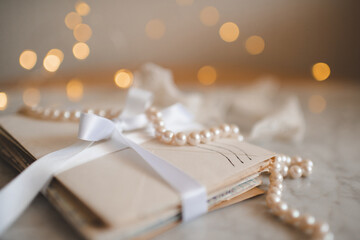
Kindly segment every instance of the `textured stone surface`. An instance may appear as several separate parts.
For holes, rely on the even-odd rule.
[[[328,222],[337,239],[356,239],[360,232],[359,226],[360,218],[360,165],[359,161],[360,147],[360,95],[358,86],[342,86],[316,88],[306,87],[287,87],[283,89],[283,93],[296,93],[300,98],[304,112],[307,128],[304,141],[299,144],[276,142],[256,143],[273,151],[294,155],[299,155],[310,158],[314,161],[314,172],[309,178],[292,180],[288,179],[284,181],[284,198],[292,207],[296,207],[302,212],[307,212],[314,215],[316,219]],[[158,240],[169,239],[269,239],[304,239],[304,235],[292,228],[283,224],[270,214],[265,204],[265,196],[260,196],[255,198],[211,213],[189,223],[181,225],[157,237]],[[80,238],[47,201],[44,197],[38,196],[32,204],[14,225],[3,235],[1,239],[76,239]],[[325,110],[319,114],[310,113],[307,106],[309,97],[314,94],[320,94],[326,99],[327,105]],[[0,186],[4,186],[17,173],[1,161],[0,161]],[[267,181],[264,177],[264,189]]]

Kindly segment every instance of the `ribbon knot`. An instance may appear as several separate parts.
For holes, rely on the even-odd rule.
[[[144,112],[148,108],[152,101],[152,94],[146,91],[138,89],[131,89],[128,94],[124,110],[117,118],[111,120],[92,114],[82,113],[80,121],[78,135],[79,139],[84,140],[68,147],[48,154],[37,160],[27,168],[0,191],[0,234],[9,227],[26,208],[40,191],[43,189],[56,173],[65,169],[69,169],[77,164],[83,164],[90,159],[90,152],[95,148],[101,148],[101,154],[105,155],[125,147],[130,147],[144,159],[160,177],[161,177],[172,187],[179,192],[182,204],[182,217],[183,221],[187,221],[207,212],[207,197],[205,187],[176,167],[145,149],[128,137],[123,134],[123,132],[142,128],[146,126],[148,122]],[[192,122],[192,117],[180,104],[176,104],[163,111],[164,119],[170,120],[177,123],[182,122]],[[110,142],[114,143],[118,146],[110,151],[104,146]],[[91,145],[96,142],[106,139],[110,140],[94,146]],[[75,158],[82,153],[83,158]]]

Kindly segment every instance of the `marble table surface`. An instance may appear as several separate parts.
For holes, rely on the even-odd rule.
[[[328,222],[336,239],[358,239],[360,234],[360,164],[359,160],[360,150],[360,102],[359,85],[314,87],[304,86],[284,86],[281,91],[294,93],[299,96],[304,113],[306,124],[305,138],[301,144],[294,144],[283,142],[264,142],[261,146],[277,152],[282,152],[292,155],[301,155],[311,158],[315,163],[313,175],[306,179],[290,180],[285,181],[284,199],[291,205],[304,212],[311,213],[318,219]],[[283,224],[270,214],[265,204],[265,196],[263,195],[208,214],[189,223],[181,225],[157,237],[158,240],[173,239],[294,239],[304,239],[306,235],[288,226]],[[62,218],[43,196],[39,195],[31,205],[16,222],[1,238],[5,240],[16,239],[82,239]],[[326,101],[326,107],[323,112],[316,114],[308,111],[308,98],[314,94],[321,94]],[[0,184],[1,188],[18,173],[3,162],[0,162]],[[264,177],[264,188],[266,188],[266,181]]]

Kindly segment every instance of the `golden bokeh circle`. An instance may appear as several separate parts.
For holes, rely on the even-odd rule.
[[[77,13],[81,16],[85,16],[89,14],[90,11],[90,7],[86,2],[80,1],[75,4],[75,9]]]
[[[255,36],[251,36],[248,38],[247,39],[245,43],[245,47],[248,53],[252,55],[256,55],[260,54],[264,51],[265,47],[265,42],[263,38],[259,36],[253,35]]]
[[[215,7],[211,6],[206,6],[208,7],[203,8],[200,13],[200,19],[202,23],[206,26],[213,26],[218,22],[219,18],[219,13],[217,9]]]
[[[211,66],[203,66],[198,70],[197,77],[199,82],[204,85],[209,85],[213,84],[216,80],[217,78],[217,74],[215,68]]]
[[[319,62],[319,63],[314,64],[312,68],[312,73],[314,78],[318,81],[323,81],[327,79],[330,75],[331,71],[329,65],[323,62]]]
[[[33,107],[38,105],[40,101],[41,97],[39,89],[35,88],[27,88],[23,93],[23,100],[24,104],[30,107]]]
[[[82,99],[83,95],[83,84],[79,79],[75,78],[69,81],[66,86],[66,91],[68,99],[73,102],[76,102]]]
[[[85,24],[78,24],[74,29],[73,34],[76,40],[80,42],[86,42],[90,39],[92,35],[92,31],[89,25]]]
[[[60,64],[63,60],[64,58],[64,56],[63,52],[59,49],[52,49],[46,54],[49,55],[53,55],[57,56],[60,60]]]
[[[58,56],[52,55],[46,55],[43,61],[43,65],[46,70],[50,72],[54,72],[57,71],[61,63],[60,58]]]
[[[24,50],[20,55],[19,59],[19,63],[21,67],[28,70],[32,69],[36,64],[37,60],[37,54],[32,50]]]
[[[166,29],[165,25],[163,21],[159,19],[152,19],[154,20],[150,20],[146,25],[145,30],[147,36],[151,39],[156,40],[160,39],[164,36]]]
[[[222,40],[223,40],[226,42],[234,42],[238,37],[240,32],[238,27],[235,23],[231,22],[226,22],[221,26],[219,30],[219,34]]]
[[[82,23],[82,17],[77,13],[75,12],[71,12],[67,14],[65,18],[65,24],[68,28],[72,30],[78,25]]]
[[[121,69],[117,71],[114,76],[114,81],[117,86],[121,88],[128,88],[132,85],[133,81],[133,75],[131,71],[126,69]]]
[[[308,103],[308,107],[311,112],[314,113],[318,114],[324,111],[326,107],[326,102],[325,98],[319,95],[314,95],[310,97]]]
[[[77,42],[79,43],[74,44],[73,49],[73,54],[77,59],[82,60],[86,59],[89,55],[90,53],[90,49],[88,45],[86,43],[82,42]]]
[[[5,110],[7,108],[8,100],[7,94],[4,92],[0,92],[0,111]]]

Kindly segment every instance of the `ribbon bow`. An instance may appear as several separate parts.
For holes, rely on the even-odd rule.
[[[0,191],[0,235],[16,220],[32,201],[39,192],[44,189],[55,174],[83,163],[126,147],[130,147],[142,157],[157,173],[161,177],[180,194],[182,205],[182,217],[183,221],[187,221],[207,212],[207,197],[205,187],[176,167],[162,159],[140,146],[141,141],[135,142],[129,134],[125,136],[123,132],[143,128],[148,124],[147,120],[144,112],[151,103],[152,99],[152,94],[146,91],[138,89],[130,89],[128,95],[127,100],[123,111],[118,118],[111,120],[92,114],[81,114],[78,136],[78,138],[82,140],[66,148],[48,154],[37,160],[27,168]],[[164,119],[177,120],[180,118],[189,120],[191,116],[181,105],[176,104],[163,111],[164,115]],[[115,143],[116,147],[110,149],[101,147],[108,142]],[[94,148],[102,149],[94,155],[87,154]],[[95,142],[107,139],[108,139],[109,140],[94,146],[90,146]],[[87,158],[78,158],[79,154],[86,157]]]

